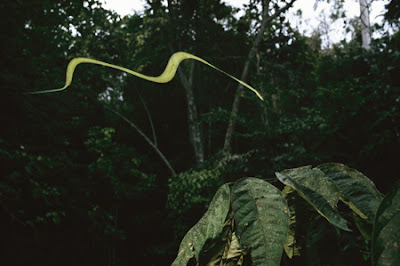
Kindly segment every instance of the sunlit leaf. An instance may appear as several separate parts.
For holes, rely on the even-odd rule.
[[[222,232],[217,238],[213,239],[208,239],[204,245],[199,255],[199,264],[204,265],[206,264],[210,266],[215,265],[219,265],[228,251],[230,247],[234,225],[233,213],[231,210],[224,224]]]
[[[312,169],[309,167],[300,167],[302,168],[291,169],[283,171],[280,173],[276,173],[277,178],[283,183],[291,187],[297,191],[300,196],[304,198],[307,202],[313,206],[316,211],[324,217],[332,224],[343,230],[351,231],[347,226],[347,221],[339,215],[338,211],[332,205],[337,201],[338,193],[336,186],[332,185],[324,175],[322,172],[317,169]],[[318,187],[318,184],[320,184],[324,187]]]
[[[176,258],[172,265],[186,265],[190,259],[194,257],[198,260],[199,254],[207,240],[217,238],[221,233],[230,208],[230,189],[228,184],[221,186],[215,195],[207,211],[199,221],[188,232],[183,239],[180,245],[177,257]]]
[[[400,265],[400,181],[398,181],[392,191],[387,195],[385,197],[378,208],[375,219],[373,228],[372,249],[372,265]]]
[[[232,189],[232,206],[237,226],[236,232],[242,249],[250,250],[253,265],[280,265],[281,258],[288,228],[289,216],[289,211],[285,200],[280,190],[263,180],[255,178],[245,178],[238,181]]]
[[[374,219],[376,211],[382,199],[382,195],[377,189],[373,182],[361,173],[342,164],[334,163],[330,163],[324,164],[315,167],[319,169],[336,184],[340,191],[341,195],[341,200],[346,204],[358,215],[364,219],[368,219],[371,223]]]
[[[333,181],[326,177],[325,177],[324,173],[320,170],[315,168],[311,168],[311,166],[306,166],[297,168],[289,169],[279,172],[289,177],[298,183],[320,194],[329,204],[333,208],[335,208],[339,200],[340,194],[339,190]]]
[[[227,264],[230,265],[232,264],[237,265],[242,265],[243,261],[243,257],[245,254],[245,252],[241,249],[238,238],[237,237],[235,232],[233,232],[231,240],[231,243],[227,252],[226,255]]]
[[[229,214],[224,226],[223,230],[219,237],[215,239],[210,239],[205,243],[199,257],[199,265],[215,266],[224,265],[236,265],[234,266],[242,265],[245,253],[240,247],[238,240],[234,231],[233,231],[235,226],[234,221],[234,216],[232,210]]]

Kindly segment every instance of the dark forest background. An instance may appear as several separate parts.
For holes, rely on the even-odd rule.
[[[381,36],[372,40],[370,49],[362,49],[361,26],[357,19],[348,22],[348,30],[352,32],[353,38],[321,49],[322,29],[316,29],[312,37],[304,36],[289,24],[285,16],[294,1],[249,1],[243,16],[235,16],[238,10],[218,0],[148,1],[144,12],[123,17],[102,8],[98,1],[68,0],[5,0],[0,3],[1,30],[0,179],[0,265],[169,265],[175,257],[183,235],[200,218],[218,187],[224,183],[246,176],[262,178],[278,186],[273,173],[289,168],[331,162],[343,163],[362,172],[373,180],[382,193],[387,193],[400,175],[400,69],[399,0],[392,0],[385,8],[383,25],[371,25],[370,30]],[[239,87],[236,82],[200,63],[188,61],[183,62],[174,80],[166,84],[155,84],[108,68],[85,64],[78,66],[71,87],[62,92],[27,96],[25,92],[59,88],[63,86],[67,64],[73,57],[89,57],[122,66],[149,75],[157,76],[162,72],[170,56],[177,51],[184,51],[199,56],[227,72],[248,82],[262,94],[265,101],[260,101],[252,92]]]

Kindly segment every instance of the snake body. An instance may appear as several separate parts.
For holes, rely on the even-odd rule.
[[[100,65],[116,69],[138,77],[146,80],[158,83],[166,83],[172,80],[176,73],[177,69],[179,65],[183,60],[190,59],[196,60],[224,74],[233,79],[256,94],[258,98],[263,99],[259,92],[249,85],[233,76],[218,68],[201,58],[185,52],[176,52],[171,56],[165,69],[162,74],[156,77],[150,76],[145,75],[120,66],[115,65],[97,60],[93,59],[80,57],[72,59],[69,63],[67,67],[65,84],[62,88],[29,92],[25,94],[40,94],[56,92],[62,91],[68,88],[71,84],[73,79],[73,75],[77,65],[85,63]]]

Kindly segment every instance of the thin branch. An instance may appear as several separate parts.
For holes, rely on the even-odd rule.
[[[148,138],[146,134],[137,127],[133,122],[123,115],[114,109],[104,104],[103,103],[104,108],[108,109],[110,111],[121,118],[126,122],[140,134],[146,141],[156,152],[160,157],[166,165],[170,171],[172,175],[176,175],[176,172],[169,162],[163,154],[153,142]]]
[[[137,95],[138,93],[139,98],[143,105],[147,115],[152,131],[153,136],[153,140],[154,144],[156,147],[158,146],[157,141],[156,132],[155,134],[155,129],[152,118],[151,117],[150,113],[145,102],[142,97],[139,91],[137,90],[136,89]]]
[[[107,109],[124,120],[126,122],[140,134],[146,141],[155,151],[160,157],[170,171],[172,175],[176,175],[176,172],[169,162],[165,156],[158,148],[152,140],[141,130],[136,126],[137,125],[116,110],[104,103],[99,102],[105,109]],[[86,96],[96,102],[98,102],[96,98],[86,93]]]

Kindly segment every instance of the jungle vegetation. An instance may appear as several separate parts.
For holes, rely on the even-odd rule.
[[[242,16],[236,16],[238,10],[219,0],[147,0],[145,11],[124,17],[103,8],[97,0],[17,0],[0,2],[2,27],[1,37],[0,188],[1,265],[170,265],[177,257],[181,241],[189,230],[205,215],[218,195],[228,195],[231,200],[220,216],[221,232],[230,236],[229,243],[233,242],[232,234],[244,232],[234,224],[242,218],[234,217],[235,197],[248,182],[251,188],[267,181],[271,190],[281,195],[288,209],[288,218],[295,205],[300,225],[295,235],[299,242],[291,242],[292,254],[285,249],[279,258],[282,265],[350,265],[376,262],[371,249],[374,236],[375,214],[381,214],[392,205],[386,200],[398,197],[400,134],[400,70],[399,0],[388,1],[382,25],[371,25],[371,31],[378,33],[366,50],[362,45],[362,27],[356,19],[346,25],[353,38],[322,47],[323,30],[317,28],[311,37],[304,36],[286,20],[286,15],[295,0],[249,1]],[[329,165],[355,169],[372,184],[378,201],[372,211],[351,208],[335,188],[335,198],[326,201],[341,216],[333,226],[307,196],[313,188],[302,184],[305,173],[329,179]],[[165,84],[152,83],[111,69],[87,64],[79,65],[70,88],[61,92],[32,95],[25,93],[62,87],[68,62],[75,57],[88,57],[128,68],[155,77],[163,71],[171,55],[178,50],[198,56],[256,88],[263,97],[263,101],[232,79],[195,61],[182,62],[173,81]],[[215,258],[220,234],[210,238],[190,261]],[[241,256],[245,264],[252,260],[251,249],[228,262],[238,264]]]

